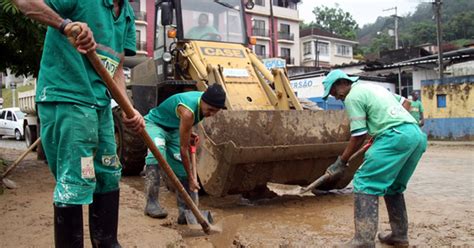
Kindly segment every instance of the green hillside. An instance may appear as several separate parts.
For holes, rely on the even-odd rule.
[[[447,42],[456,41],[452,43],[460,47],[474,39],[474,0],[444,0],[442,6],[442,19],[443,41]],[[426,43],[431,43],[436,44],[436,22],[433,16],[433,8],[431,3],[424,2],[419,4],[414,12],[402,17],[399,22],[399,45],[403,47],[411,47]],[[394,18],[388,17],[379,17],[375,23],[364,25],[358,32],[358,39],[360,43],[360,47],[365,54],[377,52],[388,49],[393,49],[395,44],[394,37],[388,35],[388,29],[394,29]]]

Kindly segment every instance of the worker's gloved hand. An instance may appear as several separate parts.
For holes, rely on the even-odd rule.
[[[344,171],[347,167],[347,163],[343,161],[342,160],[340,155],[335,162],[327,168],[326,173],[330,175],[332,177],[330,178],[342,176],[341,175],[345,172]]]

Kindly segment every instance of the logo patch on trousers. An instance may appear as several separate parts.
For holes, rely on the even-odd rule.
[[[181,157],[180,153],[177,153],[173,154],[175,160],[179,161],[183,161],[181,159]]]
[[[93,161],[93,157],[92,156],[90,157],[81,157],[81,174],[82,178],[88,179],[92,179],[95,178],[95,173]]]
[[[102,158],[102,164],[105,166],[109,166],[118,167],[119,163],[118,162],[118,157],[115,155],[103,155]]]

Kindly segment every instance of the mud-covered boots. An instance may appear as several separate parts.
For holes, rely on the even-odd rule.
[[[94,194],[93,199],[93,203],[89,205],[89,227],[92,247],[97,248],[119,248],[121,247],[117,239],[119,207],[119,190],[115,190],[107,193]]]
[[[387,195],[383,197],[385,201],[389,217],[389,220],[391,228],[391,232],[385,233],[379,233],[378,237],[381,242],[388,245],[392,245],[398,247],[408,247],[409,243],[408,238],[408,221],[406,207],[404,198],[403,194],[398,194],[394,195]]]
[[[147,215],[153,218],[166,218],[168,214],[166,210],[160,206],[159,200],[160,180],[160,176],[159,172],[158,165],[154,164],[155,165],[147,165],[145,175],[145,184],[146,204],[144,212],[146,216]]]
[[[352,240],[345,244],[344,247],[372,248],[375,247],[375,237],[377,232],[378,222],[378,196],[374,195],[362,194],[354,193],[354,212],[355,234]]]
[[[83,248],[83,218],[82,205],[70,205],[58,206],[54,203],[54,227],[55,247],[58,248],[66,247],[77,248]]]

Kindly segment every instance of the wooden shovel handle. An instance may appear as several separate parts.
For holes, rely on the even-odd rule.
[[[41,141],[41,140],[39,137],[32,145],[17,158],[11,166],[7,168],[7,170],[0,176],[3,178],[5,178],[24,158],[27,154],[33,150]]]
[[[159,163],[159,165],[167,175],[184,200],[187,205],[193,213],[202,227],[203,231],[207,234],[209,234],[211,230],[210,225],[201,213],[172,170],[155,145],[153,141],[146,131],[143,129],[139,133],[145,143]],[[115,100],[129,119],[135,117],[135,112],[131,104],[128,100],[128,97],[121,91],[112,77],[102,64],[96,52],[93,51],[86,54],[87,57],[98,74],[102,79]],[[80,26],[77,25],[71,28],[74,38],[81,32]]]
[[[314,181],[309,185],[306,187],[305,187],[300,190],[300,194],[306,193],[306,192],[318,187],[322,184],[329,180],[331,177],[331,175],[327,173],[325,173],[325,174]],[[372,138],[371,140],[351,156],[348,162],[349,163],[355,159],[357,157],[364,153],[369,149],[372,144]]]

